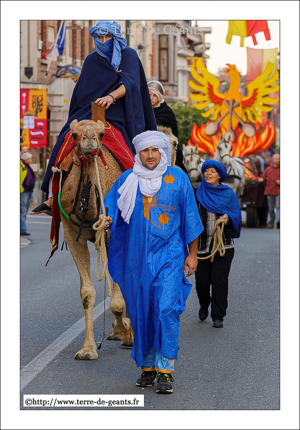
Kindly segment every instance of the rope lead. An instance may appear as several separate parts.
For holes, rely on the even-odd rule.
[[[213,246],[211,252],[211,254],[205,257],[196,257],[200,260],[204,260],[207,259],[211,257],[211,262],[215,261],[214,260],[214,256],[219,249],[220,257],[224,256],[225,252],[225,249],[223,241],[223,232],[225,223],[225,219],[218,219],[215,224],[215,230],[214,235]],[[221,226],[219,225],[222,224]]]
[[[95,248],[97,251],[97,278],[99,282],[102,280],[104,275],[106,276],[108,287],[108,294],[111,298],[111,285],[109,277],[109,275],[107,267],[107,255],[106,248],[105,233],[106,235],[105,228],[104,230],[106,221],[104,216],[102,220],[103,221],[97,221],[93,226],[94,230],[96,230]],[[100,251],[100,250],[101,247],[101,256],[103,268],[102,270],[101,277],[99,274]]]
[[[100,200],[103,214],[103,219],[98,221],[94,223],[93,228],[96,232],[95,244],[95,248],[97,251],[97,278],[99,282],[102,280],[104,275],[106,276],[108,287],[108,294],[111,298],[111,285],[108,272],[107,265],[107,257],[106,242],[105,238],[106,233],[105,229],[106,223],[106,216],[104,206],[104,200],[100,181],[100,177],[97,166],[97,162],[95,159],[95,163],[97,179],[100,196]],[[101,254],[103,267],[101,276],[99,276],[100,247],[101,249]]]

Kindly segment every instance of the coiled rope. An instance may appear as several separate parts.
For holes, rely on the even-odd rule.
[[[100,202],[102,209],[103,215],[103,219],[98,221],[93,224],[93,228],[96,232],[95,244],[95,248],[97,251],[97,278],[99,282],[102,280],[104,275],[106,276],[108,287],[108,293],[111,298],[111,285],[108,272],[107,265],[107,253],[105,236],[106,234],[105,228],[106,224],[106,217],[104,205],[104,201],[102,189],[100,181],[100,177],[98,169],[97,158],[95,158],[95,167],[97,178],[98,186],[100,197]],[[100,269],[99,271],[100,253],[100,247],[101,249],[101,255],[103,268],[102,271],[101,276],[99,275]]]
[[[204,260],[210,258],[212,263],[214,260],[214,256],[219,249],[220,256],[223,257],[225,253],[225,249],[223,241],[223,233],[224,227],[226,220],[224,219],[217,219],[216,223],[215,224],[215,229],[213,237],[213,248],[212,246],[211,254],[205,257],[196,257],[200,260]]]

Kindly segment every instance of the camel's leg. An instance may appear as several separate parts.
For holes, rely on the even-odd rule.
[[[122,340],[121,344],[128,346],[133,346],[133,332],[131,327],[130,318],[123,318],[123,314],[125,307],[125,303],[120,289],[118,284],[114,282],[113,287],[112,297],[110,303],[110,308],[116,319],[112,324],[113,328],[114,329],[112,333],[108,335],[107,340]]]
[[[80,292],[84,310],[86,324],[85,339],[81,349],[75,354],[75,359],[88,360],[93,360],[98,358],[98,354],[96,348],[96,344],[94,339],[93,326],[93,308],[94,306],[96,293],[91,280],[90,273],[90,256],[86,240],[79,238],[80,239],[76,242],[77,233],[66,225],[64,225],[64,235],[75,263],[79,272],[81,285]]]
[[[133,346],[134,337],[132,328],[130,323],[130,329],[125,332],[123,341],[121,343],[122,345],[129,346]],[[129,323],[130,321],[129,316],[126,310],[126,320],[128,319]]]

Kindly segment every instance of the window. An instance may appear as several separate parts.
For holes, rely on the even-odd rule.
[[[48,26],[48,42],[53,43],[55,38],[55,31],[54,27],[50,26]]]
[[[174,34],[173,41],[173,62],[172,69],[175,71],[176,71],[177,67],[176,68],[177,52],[177,38]],[[174,76],[174,80],[177,84],[178,83],[177,74],[175,73]]]
[[[168,81],[168,36],[166,35],[160,35],[159,38],[159,80],[162,81]]]
[[[187,72],[180,70],[178,72],[178,95],[179,99],[184,99],[188,97],[187,92]]]

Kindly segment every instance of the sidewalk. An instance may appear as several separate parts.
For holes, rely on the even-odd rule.
[[[27,238],[23,237],[25,236],[20,236],[20,248],[26,247],[27,246],[31,244],[31,240]],[[31,213],[30,212],[37,206],[35,205],[31,205],[28,211],[27,215]]]
[[[31,244],[31,241],[23,236],[20,236],[20,248],[26,247],[27,246]]]

